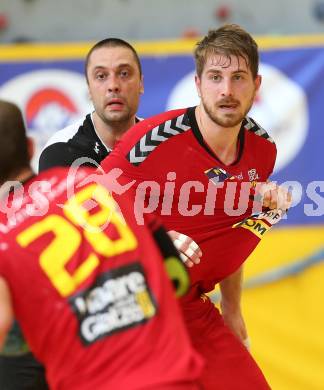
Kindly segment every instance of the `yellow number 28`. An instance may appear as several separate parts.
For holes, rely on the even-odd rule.
[[[63,207],[63,211],[66,217],[55,214],[50,215],[30,226],[17,236],[17,241],[24,249],[34,241],[49,232],[55,236],[46,248],[41,252],[39,260],[41,267],[61,295],[65,297],[73,293],[81,283],[86,280],[99,264],[98,254],[107,257],[118,255],[137,248],[137,239],[118,210],[116,202],[105,188],[97,184],[93,184],[84,188],[68,200]],[[84,229],[82,233],[93,249],[83,262],[71,274],[66,267],[68,263],[80,247],[82,238],[81,233],[76,226],[80,226]],[[103,224],[113,224],[118,234],[118,238],[112,240],[101,228]],[[95,201],[99,211],[91,214],[85,205],[90,201]]]

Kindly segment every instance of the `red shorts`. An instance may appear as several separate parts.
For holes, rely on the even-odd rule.
[[[198,293],[193,291],[181,301],[185,320],[192,342],[197,351],[205,358],[205,368],[202,374],[201,380],[204,390],[268,390],[271,389],[262,372],[249,352],[239,340],[225,324],[219,311],[207,297],[203,300]]]

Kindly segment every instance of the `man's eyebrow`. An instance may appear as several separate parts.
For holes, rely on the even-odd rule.
[[[105,69],[106,67],[102,65],[96,65],[93,69],[92,71],[95,72],[93,71]]]
[[[118,69],[127,67],[128,68],[133,69],[133,66],[131,64],[127,63],[121,63],[119,64],[114,68]],[[103,65],[96,65],[93,69],[93,71],[99,70],[103,70],[107,69],[107,66]]]
[[[241,69],[239,69],[233,72],[234,73],[244,73],[248,74],[248,71]]]
[[[136,68],[135,67],[129,63],[123,63],[119,64],[116,68],[118,70],[125,69],[125,68],[132,71]]]
[[[207,70],[207,73],[222,73],[222,70],[220,69],[212,69],[214,68]],[[236,70],[235,70],[231,73],[243,73],[248,74],[248,71],[242,69],[238,69]]]
[[[120,63],[122,64],[118,64],[117,68],[118,66],[118,68],[123,67],[131,67],[133,66],[129,63]]]
[[[205,72],[208,74],[222,74],[222,70],[216,69],[209,69]]]

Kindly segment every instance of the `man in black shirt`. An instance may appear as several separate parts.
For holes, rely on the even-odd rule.
[[[139,120],[136,116],[141,94],[144,92],[142,71],[139,58],[134,48],[127,42],[117,38],[108,38],[97,43],[88,53],[85,63],[85,74],[91,99],[95,110],[79,122],[71,125],[53,135],[46,145],[40,156],[39,165],[39,172],[54,166],[71,166],[75,160],[81,157],[86,159],[83,165],[98,165],[109,153],[113,148],[116,141],[131,127]]]

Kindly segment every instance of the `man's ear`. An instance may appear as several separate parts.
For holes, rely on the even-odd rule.
[[[29,135],[27,138],[27,147],[29,159],[31,161],[32,157],[33,158],[35,151],[35,144],[33,138],[32,139]]]
[[[89,101],[92,102],[92,97],[89,89],[88,88],[87,94]]]
[[[195,83],[197,91],[198,96],[201,97],[200,86],[201,83],[199,78],[197,74],[195,76]]]
[[[141,79],[140,94],[143,94],[144,92],[144,77],[142,74]]]
[[[257,77],[255,79],[255,83],[256,91],[258,91],[261,85],[262,80],[262,76],[261,75],[257,75]]]

